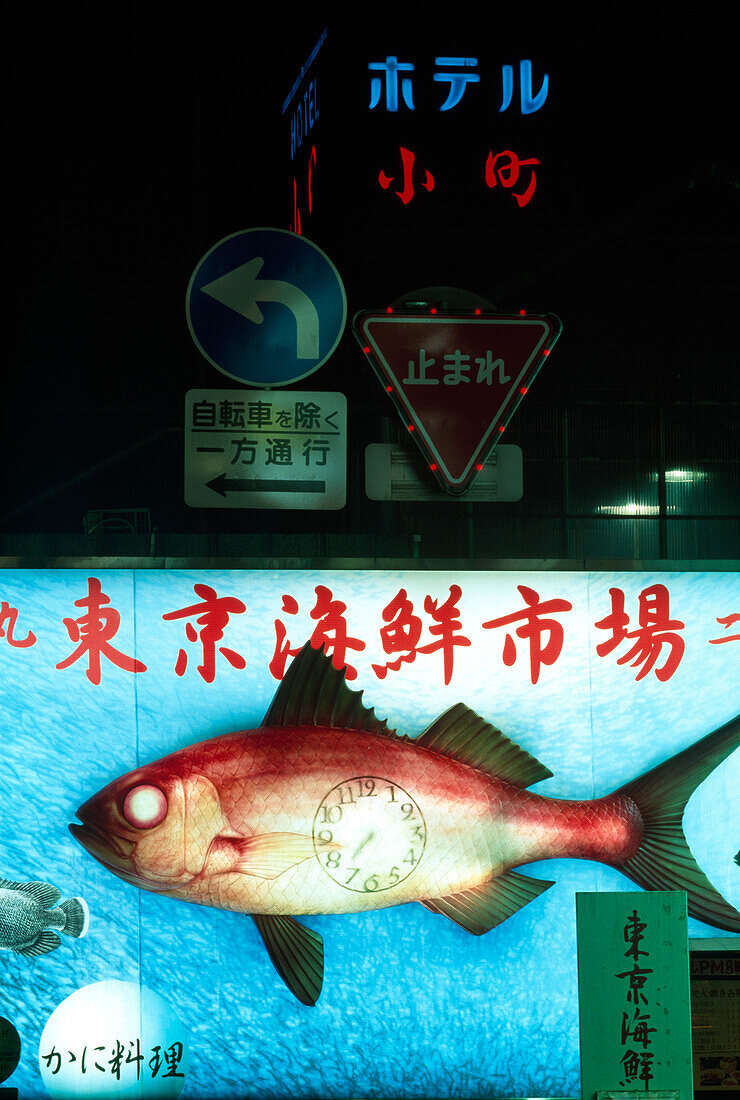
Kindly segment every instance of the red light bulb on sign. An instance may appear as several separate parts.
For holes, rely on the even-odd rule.
[[[559,319],[550,315],[526,315],[524,310],[502,315],[470,301],[465,313],[454,313],[438,303],[437,294],[416,291],[410,307],[383,306],[380,311],[365,310],[356,315],[353,327],[359,346],[373,349],[367,358],[402,419],[399,425],[420,446],[426,466],[444,490],[455,496],[465,492],[485,464],[486,455],[502,440],[506,425],[544,361],[542,350],[553,345],[561,330]]]

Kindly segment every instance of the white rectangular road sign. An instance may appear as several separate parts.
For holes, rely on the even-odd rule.
[[[448,503],[455,502],[508,502],[523,499],[523,458],[521,448],[516,445],[498,445],[490,454],[470,487],[463,494],[444,496],[432,479],[421,455],[402,445],[377,443],[367,445],[365,453],[365,489],[369,499],[379,501],[434,501]]]
[[[219,390],[199,389],[187,391],[185,405],[185,502],[192,507],[338,510],[346,504],[346,476],[347,396],[336,392],[310,392],[290,390],[242,389]]]

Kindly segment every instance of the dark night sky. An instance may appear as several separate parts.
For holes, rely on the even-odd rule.
[[[181,501],[181,403],[186,388],[223,384],[192,345],[184,320],[183,296],[194,265],[213,242],[239,229],[259,225],[290,226],[290,178],[279,106],[326,20],[318,17],[258,19],[229,5],[205,5],[168,12],[128,3],[111,12],[88,3],[57,7],[46,19],[19,5],[4,15],[4,230],[6,330],[3,433],[6,528],[10,530],[78,529],[86,507],[141,504],[145,496]],[[523,296],[540,309],[558,308],[583,345],[603,333],[626,347],[655,323],[647,307],[674,325],[714,309],[713,333],[727,338],[736,307],[737,145],[729,6],[708,4],[688,16],[663,3],[647,6],[562,4],[490,11],[479,26],[472,15],[451,24],[436,5],[407,5],[395,14],[327,22],[348,53],[364,41],[408,43],[417,53],[474,49],[547,50],[562,86],[557,130],[546,137],[563,170],[553,188],[563,206],[544,209],[536,245],[504,264],[491,261],[505,236],[475,239],[460,209],[436,227],[440,248],[424,252],[434,231],[418,225],[416,247],[394,257],[373,244],[373,217],[359,224],[353,199],[340,197],[334,176],[335,209],[324,220],[325,241],[344,276],[351,310],[381,303],[414,286],[449,282],[493,297],[502,308],[514,307]],[[333,124],[347,145],[368,139],[361,118]],[[109,461],[163,429],[169,434],[122,464]],[[163,522],[185,530],[197,517],[174,508]],[[76,477],[81,485],[48,501],[43,493]],[[321,388],[342,388],[326,367],[316,378]],[[575,340],[572,386],[586,369]],[[700,198],[670,190],[694,177]],[[463,228],[460,247],[451,248],[455,217]],[[726,376],[730,395],[739,396],[734,370]],[[367,401],[368,384],[360,380],[357,400]],[[83,475],[95,464],[102,468],[93,480]],[[471,121],[470,141],[480,137]]]

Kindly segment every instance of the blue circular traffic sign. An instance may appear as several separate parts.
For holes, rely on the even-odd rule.
[[[343,333],[346,320],[346,297],[343,283],[332,261],[317,245],[290,231],[271,228],[257,228],[237,232],[220,240],[202,257],[191,277],[187,290],[186,311],[191,336],[206,359],[223,373],[240,382],[259,387],[283,386],[303,379],[318,369],[333,353]]]

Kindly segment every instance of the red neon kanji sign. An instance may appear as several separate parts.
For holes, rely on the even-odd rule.
[[[358,312],[353,323],[355,336],[441,486],[452,494],[462,493],[471,485],[560,334],[562,325],[555,315],[454,314],[427,312]]]

